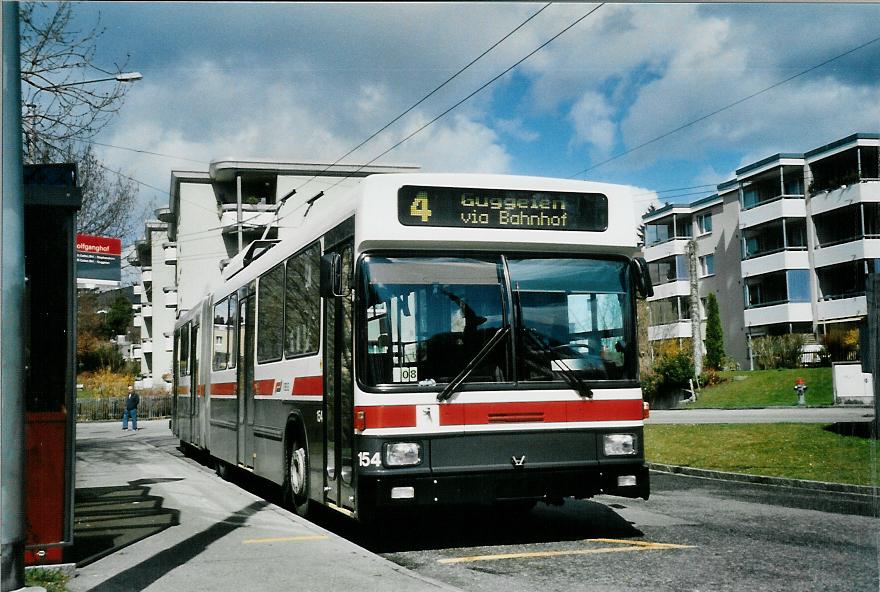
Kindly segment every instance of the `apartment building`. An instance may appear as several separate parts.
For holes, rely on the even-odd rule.
[[[174,324],[179,315],[196,305],[205,294],[223,281],[222,272],[234,257],[245,255],[263,239],[282,239],[296,232],[311,204],[325,196],[348,191],[367,175],[385,173],[414,172],[420,167],[408,165],[366,165],[231,159],[212,160],[207,171],[172,171],[168,206],[156,210],[156,219],[145,223],[144,237],[138,242],[129,262],[140,269],[140,280],[135,288],[141,299],[141,309],[134,319],[142,334],[140,353],[143,386],[170,389]]]
[[[140,342],[133,347],[132,356],[140,359],[141,369],[137,388],[157,388],[171,390],[171,368],[173,344],[173,327],[176,311],[176,303],[173,292],[169,292],[168,287],[173,286],[175,260],[169,256],[164,247],[168,242],[168,225],[158,220],[145,221],[143,238],[137,241],[129,259],[130,264],[140,268],[140,280],[134,287],[135,294],[140,300],[140,306],[134,317],[134,325],[140,332]]]
[[[696,241],[699,291],[702,303],[709,292],[717,294],[727,352],[745,368],[751,368],[750,341],[757,336],[796,333],[808,335],[808,342],[816,343],[820,336],[833,328],[852,329],[861,327],[867,314],[865,281],[869,272],[880,272],[880,134],[856,134],[801,154],[777,154],[737,170],[735,178],[718,186],[716,195],[691,203],[666,206],[645,215],[645,257],[650,264],[656,293],[649,303],[649,340],[690,338],[690,277],[687,244]]]

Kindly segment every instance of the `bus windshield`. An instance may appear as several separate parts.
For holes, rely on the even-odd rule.
[[[430,387],[452,381],[478,356],[480,363],[466,372],[465,383],[526,383],[568,383],[573,375],[582,380],[591,381],[636,379],[636,354],[633,337],[632,300],[625,259],[477,257],[389,257],[370,255],[363,260],[362,332],[363,362],[360,377],[365,386],[416,385]],[[512,328],[485,352],[481,350],[505,327]]]

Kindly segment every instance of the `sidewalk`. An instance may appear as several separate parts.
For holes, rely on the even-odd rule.
[[[318,592],[343,590],[436,592],[455,588],[423,578],[222,479],[177,451],[166,420],[139,422],[139,431],[122,431],[117,422],[77,424],[75,541],[72,554],[81,565],[67,586],[71,592],[158,592],[289,589]]]
[[[646,420],[646,424],[692,424],[715,423],[832,423],[869,422],[874,416],[874,407],[856,406],[841,406],[839,407],[780,407],[737,409],[717,409],[713,408],[691,409],[650,410],[650,417]]]

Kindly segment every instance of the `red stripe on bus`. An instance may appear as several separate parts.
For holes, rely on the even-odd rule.
[[[190,390],[188,386],[178,386],[178,394],[189,394]]]
[[[266,379],[262,380],[254,381],[253,386],[253,390],[255,395],[273,395],[275,391],[275,379]]]
[[[416,409],[415,405],[400,405],[396,406],[354,407],[354,416],[357,416],[358,412],[364,412],[365,416],[365,429],[393,428],[402,427],[416,427]]]
[[[235,396],[236,392],[236,382],[230,382],[228,383],[215,383],[211,385],[211,396]]]
[[[204,385],[198,385],[197,388],[197,395],[204,398],[206,390],[206,386]]]
[[[308,377],[298,377],[294,378],[292,396],[323,396],[323,376],[310,376]]]
[[[618,420],[623,421],[642,420],[642,400],[586,400],[584,401],[568,401],[448,404],[440,406],[440,425],[446,426],[459,425],[485,425],[503,423],[556,423]]]

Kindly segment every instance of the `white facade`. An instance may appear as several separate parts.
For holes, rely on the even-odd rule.
[[[713,254],[715,276],[707,274],[704,265],[700,272],[700,296],[711,290],[717,294],[725,332],[725,347],[747,368],[746,343],[751,336],[785,333],[801,333],[819,336],[838,327],[852,331],[868,314],[863,282],[869,273],[880,272],[880,134],[856,134],[803,154],[776,155],[738,170],[736,178],[718,186],[718,195],[686,205],[670,205],[645,215],[646,259],[663,277],[654,277],[655,291],[651,307],[659,319],[649,319],[649,340],[686,338],[692,334],[684,300],[690,293],[685,245],[692,239],[697,240],[700,263]],[[709,203],[715,205],[712,231],[699,237],[700,215]],[[719,234],[716,219],[734,223]]]
[[[140,309],[135,318],[135,326],[140,328],[141,340],[139,347],[133,349],[133,356],[140,358],[141,368],[138,384],[139,388],[156,388],[169,390],[171,386],[171,359],[170,342],[164,333],[173,325],[175,318],[175,311],[166,309],[163,298],[163,287],[174,284],[174,266],[166,264],[162,246],[167,240],[167,225],[157,220],[145,222],[144,237],[136,243],[135,248],[129,259],[131,264],[141,269],[140,280],[135,287],[135,294],[139,295],[141,304]]]

